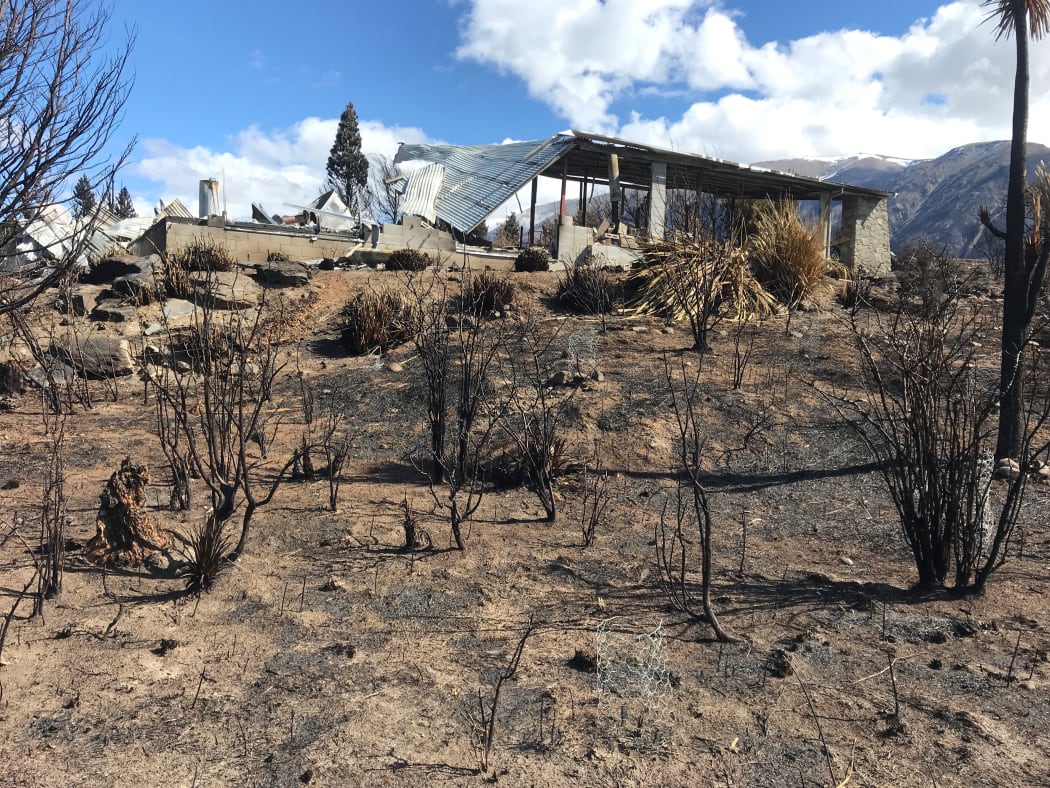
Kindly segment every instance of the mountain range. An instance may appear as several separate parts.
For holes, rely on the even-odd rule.
[[[880,155],[859,155],[835,159],[804,158],[757,162],[755,166],[895,193],[889,200],[891,243],[895,250],[928,239],[954,256],[966,258],[984,258],[989,240],[978,219],[979,208],[987,206],[997,226],[1004,226],[1005,198],[1007,189],[1010,141],[996,141],[969,144],[955,148],[935,159],[909,160]],[[1050,162],[1050,148],[1036,143],[1028,143],[1029,179],[1033,178],[1037,166],[1042,159]]]

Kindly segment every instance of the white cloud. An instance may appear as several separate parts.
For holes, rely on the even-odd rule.
[[[652,0],[644,4],[628,0],[472,0],[464,19],[459,55],[521,78],[532,97],[542,100],[577,129],[617,133],[646,142],[743,161],[801,155],[877,152],[911,157],[936,156],[959,144],[1008,137],[1014,49],[1011,41],[996,42],[980,0],[961,0],[942,5],[931,17],[918,20],[900,37],[855,30],[821,32],[789,42],[750,42],[743,33],[731,0]],[[1050,83],[1050,40],[1033,44],[1030,140],[1050,142],[1050,94],[1033,87]],[[680,97],[682,109],[677,117],[647,117],[631,110],[632,98],[653,92]]]
[[[269,213],[290,212],[285,203],[304,204],[322,191],[328,154],[336,133],[338,120],[310,117],[287,129],[267,132],[252,126],[232,136],[224,150],[214,150],[201,146],[186,148],[161,139],[146,139],[141,142],[142,157],[129,168],[129,173],[156,183],[155,190],[139,189],[156,194],[143,198],[148,200],[180,198],[192,211],[197,207],[199,180],[217,178],[224,189],[228,213],[232,218],[246,219],[251,216],[251,202],[260,202]],[[377,121],[360,121],[362,149],[366,155],[380,154],[392,158],[399,142],[429,142],[423,130],[412,127],[388,127]]]

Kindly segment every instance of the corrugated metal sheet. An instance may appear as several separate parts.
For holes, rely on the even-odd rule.
[[[444,169],[443,179],[434,202],[436,217],[448,222],[453,228],[465,232],[473,230],[495,209],[572,147],[576,143],[572,137],[557,135],[549,139],[505,144],[461,147],[447,145],[401,144],[394,163],[418,160],[442,165]]]
[[[177,197],[165,205],[162,200],[156,213],[158,217],[164,215],[174,218],[182,218],[191,219],[196,218]]]
[[[4,261],[7,270],[21,270],[54,260],[64,260],[75,252],[75,263],[82,267],[87,265],[89,259],[95,258],[109,251],[114,246],[114,239],[98,226],[87,228],[82,221],[74,220],[69,211],[62,204],[52,204],[43,207],[35,218],[24,226],[14,245],[13,254]]]
[[[402,213],[423,217],[433,224],[436,220],[436,203],[445,175],[444,165],[431,163],[406,175],[407,185],[401,207]]]

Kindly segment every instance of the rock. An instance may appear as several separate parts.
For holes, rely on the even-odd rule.
[[[73,368],[57,359],[49,359],[49,369],[38,366],[26,373],[26,378],[30,384],[42,389],[48,388],[50,384],[49,375],[57,385],[67,385],[75,381],[76,373]]]
[[[172,298],[167,300],[164,304],[163,309],[164,318],[171,320],[192,315],[196,308],[195,304],[185,300]]]
[[[110,255],[102,258],[79,277],[80,281],[89,284],[103,284],[111,282],[120,277],[142,273],[150,267],[150,260],[144,257],[132,255]]]
[[[847,566],[854,566],[854,561],[849,557],[844,555],[839,555],[839,561],[843,564]]]
[[[0,394],[19,394],[25,391],[25,381],[23,369],[17,361],[11,360],[0,362]]]
[[[562,370],[555,373],[547,382],[547,386],[552,387],[569,385],[573,379],[569,372]]]
[[[675,333],[675,329],[670,326],[665,326],[661,331],[661,333],[669,335],[673,335]]]
[[[146,272],[119,277],[113,280],[112,287],[115,293],[132,299],[135,304],[144,305],[153,303],[163,298],[163,288],[150,269]]]
[[[589,376],[591,380],[595,381],[600,383],[605,381],[605,377],[604,373],[597,369],[591,371]]]
[[[123,376],[133,374],[134,367],[129,344],[124,338],[109,336],[96,336],[83,338],[68,337],[54,340],[51,346],[51,353],[77,371],[88,377],[97,379]]]
[[[804,339],[804,334],[799,331],[791,331],[790,336],[795,339]]]
[[[144,329],[143,334],[146,336],[152,336],[159,333],[163,330],[163,326],[159,323],[151,323],[148,327]]]
[[[93,320],[116,323],[129,322],[134,316],[136,308],[120,299],[106,298],[98,301],[90,316]]]
[[[264,263],[255,264],[256,278],[265,285],[284,287],[297,287],[304,286],[309,283],[309,271],[302,263],[287,261],[272,261]]]
[[[197,276],[191,280],[200,303],[214,309],[240,310],[258,306],[261,290],[250,278],[237,272],[211,272],[205,276]]]
[[[145,558],[145,565],[148,570],[155,574],[164,574],[170,569],[170,561],[162,552],[156,551]]]
[[[386,368],[389,372],[396,373],[400,373],[404,371],[404,367],[401,363],[394,361],[387,364]]]
[[[323,258],[318,266],[319,270],[329,271],[334,270],[336,266],[336,261],[331,258]]]
[[[647,333],[650,329],[646,326],[634,326],[631,330],[635,333]]]
[[[78,317],[84,317],[87,313],[85,298],[82,292],[61,292],[56,299],[55,306],[58,311],[65,315],[72,315]]]

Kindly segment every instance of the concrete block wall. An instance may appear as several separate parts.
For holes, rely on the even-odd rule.
[[[867,276],[878,276],[888,274],[891,270],[889,217],[886,199],[848,195],[843,198],[842,209],[842,227],[838,246],[841,261],[851,270]]]
[[[314,260],[326,257],[337,258],[347,254],[359,244],[347,238],[333,237],[325,234],[315,235],[285,233],[252,228],[245,228],[229,225],[222,227],[202,225],[190,222],[178,222],[163,220],[156,224],[138,241],[133,244],[131,251],[136,254],[147,255],[156,252],[172,252],[193,242],[202,239],[225,246],[236,260],[242,262],[264,262],[269,252],[281,252],[294,261]]]
[[[374,243],[374,248],[391,251],[399,249],[416,249],[429,253],[454,253],[456,249],[455,239],[448,233],[423,225],[418,217],[406,216],[400,225],[388,224],[382,225]]]

